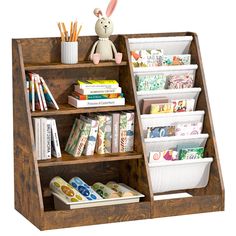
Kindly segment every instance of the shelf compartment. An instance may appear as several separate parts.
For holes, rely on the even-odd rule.
[[[142,108],[142,105],[143,99],[147,98],[166,97],[170,100],[177,99],[195,99],[195,104],[194,109],[195,109],[199,95],[201,91],[201,88],[186,88],[184,89],[169,89],[153,91],[138,91],[137,94],[138,101],[140,109]]]
[[[188,189],[201,188],[206,187],[208,182],[211,162],[213,161],[213,158],[209,157],[208,158],[188,160],[169,161],[150,164],[149,165],[152,187],[154,193],[159,193],[171,191]]]
[[[92,156],[88,156],[74,157],[71,155],[65,152],[63,152],[61,158],[54,158],[46,160],[42,160],[38,161],[38,167],[40,168],[54,166],[72,165],[81,164],[93,163],[104,162],[117,161],[126,160],[139,159],[143,158],[143,155],[136,152],[120,153],[114,153],[104,154],[102,155],[96,154]]]
[[[101,62],[98,64],[96,65],[92,63],[94,62],[88,61],[82,61],[84,62],[80,62],[77,64],[65,64],[57,63],[39,64],[25,64],[24,67],[26,71],[30,71],[49,70],[59,70],[70,69],[89,68],[99,68],[108,67],[121,66],[125,66],[127,65],[127,61],[123,61],[119,64],[117,64],[114,62],[109,61]]]
[[[46,116],[55,116],[60,115],[77,114],[88,113],[99,112],[124,111],[133,110],[136,108],[134,107],[136,106],[127,104],[123,106],[114,106],[100,107],[82,108],[76,108],[68,104],[59,104],[59,110],[49,108],[47,111],[37,111],[31,112],[31,116],[33,117]]]
[[[191,144],[200,147],[205,147],[206,142],[209,136],[208,134],[197,134],[199,135],[180,136],[163,137],[159,138],[147,138],[145,139],[146,155],[149,156],[149,152],[155,152],[167,150],[176,148],[178,144],[185,145]]]
[[[191,36],[173,36],[171,37],[163,37],[135,38],[130,38],[129,40],[130,50],[154,49],[162,49],[164,50],[164,54],[168,55],[179,54],[188,54],[193,37]]]

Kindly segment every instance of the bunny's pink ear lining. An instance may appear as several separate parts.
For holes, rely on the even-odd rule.
[[[111,0],[107,8],[106,12],[106,16],[109,17],[111,16],[116,6],[117,2],[117,0]]]

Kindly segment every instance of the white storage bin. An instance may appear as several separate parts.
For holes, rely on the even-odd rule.
[[[141,110],[144,97],[145,98],[166,97],[170,100],[175,99],[195,99],[195,103],[194,110],[196,105],[198,97],[201,91],[201,88],[187,88],[183,89],[175,89],[152,91],[138,91],[137,94],[138,102]]]
[[[147,114],[141,115],[142,126],[143,128],[144,133],[144,137],[146,137],[147,129],[149,127],[169,126],[173,125],[177,123],[184,122],[188,123],[191,122],[203,122],[205,112],[203,111],[195,111],[191,112],[181,112],[175,113],[155,114]]]
[[[181,136],[162,137],[160,138],[147,138],[145,139],[146,155],[149,156],[149,152],[155,152],[167,150],[171,149],[175,149],[177,146],[178,145],[184,145],[193,144],[196,146],[201,147],[205,147],[206,142],[209,136],[208,134],[197,134],[199,135]]]
[[[140,38],[133,38],[129,39],[130,51],[134,50],[151,49],[162,49],[164,50],[164,54],[168,55],[179,54],[187,54],[189,53],[189,49],[193,38],[192,36],[176,36],[172,37],[160,37]]]
[[[213,159],[212,157],[207,158],[190,160],[186,160],[170,161],[162,162],[151,164],[149,164],[149,167],[152,185],[153,193],[158,193],[177,190],[200,188],[206,187],[209,177],[210,166]]]

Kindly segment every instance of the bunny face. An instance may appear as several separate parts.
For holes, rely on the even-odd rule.
[[[111,18],[106,17],[102,17],[98,19],[95,26],[95,30],[97,35],[102,38],[108,38],[113,32],[113,24],[111,20],[109,19]]]

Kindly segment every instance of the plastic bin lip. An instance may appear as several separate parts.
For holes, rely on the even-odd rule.
[[[154,163],[150,163],[148,164],[149,168],[152,168],[166,166],[173,166],[184,165],[188,165],[200,163],[210,163],[214,160],[213,159],[212,157],[207,157],[205,158],[197,159],[185,160],[169,161],[165,161]]]
[[[193,135],[179,136],[162,137],[152,138],[145,138],[144,141],[146,143],[151,143],[162,142],[166,142],[182,140],[186,140],[191,139],[191,140],[204,138],[208,138],[210,136],[206,133],[204,133],[202,134]]]
[[[193,36],[171,36],[167,37],[165,36],[161,37],[162,36],[158,37],[150,37],[134,38],[129,38],[128,40],[130,44],[135,43],[147,43],[164,42],[176,42],[187,41],[191,42],[193,38]]]

